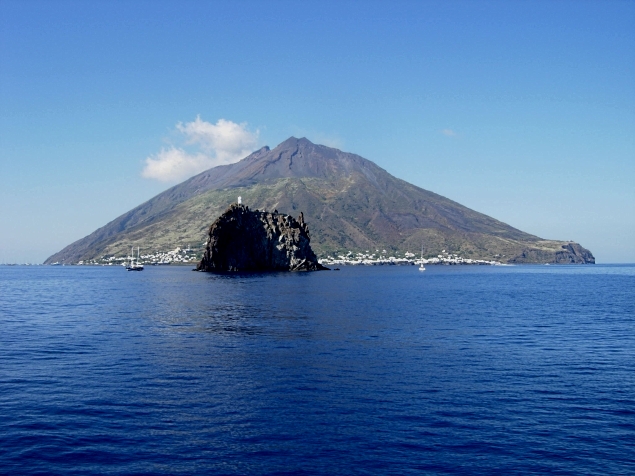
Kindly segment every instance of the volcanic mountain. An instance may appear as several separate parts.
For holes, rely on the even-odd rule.
[[[513,263],[594,263],[593,255],[577,243],[541,239],[393,176],[372,162],[357,155],[292,137],[272,149],[264,147],[238,162],[209,169],[167,190],[51,256],[46,262],[75,263],[107,256],[125,256],[132,245],[148,252],[165,251],[189,245],[202,251],[208,227],[239,196],[252,209],[275,210],[295,216],[302,211],[311,231],[311,245],[319,257],[346,251],[385,250],[392,252],[419,251],[422,245],[427,256],[435,256],[443,250],[474,259],[492,259]]]

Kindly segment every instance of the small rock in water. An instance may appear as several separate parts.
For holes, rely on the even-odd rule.
[[[249,210],[244,204],[233,204],[210,226],[204,255],[196,269],[202,271],[230,272],[235,271],[311,271],[328,269],[320,264],[310,246],[310,237],[308,227],[301,213],[299,221],[280,214]]]

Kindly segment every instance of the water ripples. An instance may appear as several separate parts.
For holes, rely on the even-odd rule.
[[[534,267],[430,267],[424,274],[410,268],[345,268],[336,273],[215,275],[195,273],[183,268],[153,267],[141,273],[125,273],[122,269],[67,267],[0,267],[0,473],[21,474],[251,474],[517,473],[598,474],[635,472],[635,267]]]

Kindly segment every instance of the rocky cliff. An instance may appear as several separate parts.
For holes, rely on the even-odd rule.
[[[200,271],[234,272],[238,271],[310,271],[327,269],[318,263],[316,256],[310,246],[310,234],[302,213],[297,221],[291,216],[276,212],[250,211],[248,207],[240,204],[233,204],[210,226],[204,255],[196,269]]]
[[[561,245],[560,249],[554,252],[553,250],[527,249],[523,250],[518,256],[512,258],[507,262],[517,264],[536,263],[569,264],[595,264],[595,259],[591,252],[578,244],[579,243],[570,242]]]

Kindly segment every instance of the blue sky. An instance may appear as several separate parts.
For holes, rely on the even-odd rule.
[[[599,262],[635,262],[635,1],[418,1],[414,2],[156,1],[0,1],[0,262],[38,262],[170,186],[145,172],[149,161],[175,150],[213,160],[230,160],[245,147],[273,146],[293,135],[361,154],[395,175],[541,237],[577,241],[594,253]],[[198,119],[212,134],[221,119],[243,131],[245,140],[222,151],[216,143],[196,141],[187,132]]]

